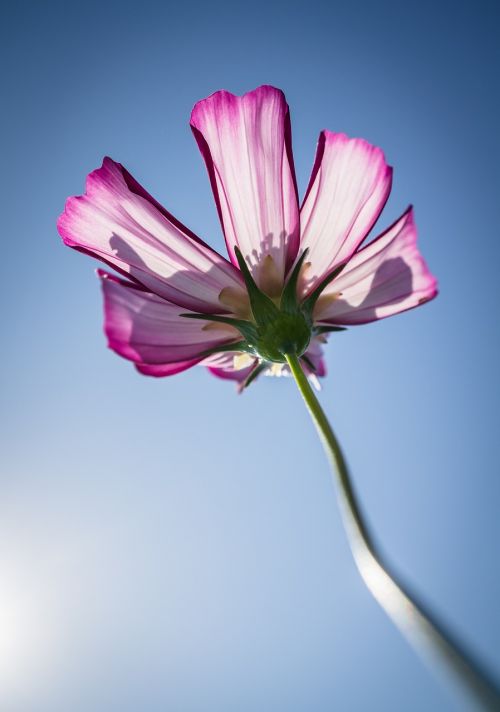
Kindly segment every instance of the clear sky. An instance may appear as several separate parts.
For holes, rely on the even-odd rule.
[[[368,519],[390,561],[489,666],[500,673],[499,470],[498,452],[500,259],[499,220],[499,5],[495,2],[319,2],[89,2],[10,3],[3,11],[0,48],[2,74],[2,288],[0,539],[0,710],[7,712],[422,712],[466,709],[427,671],[366,591],[354,567],[340,521],[326,460],[291,380],[263,379],[242,396],[200,368],[163,381],[144,378],[105,347],[95,262],[62,246],[54,225],[68,195],[82,193],[85,175],[107,154],[124,164],[162,204],[221,251],[223,242],[203,162],[187,125],[193,103],[221,87],[240,94],[266,82],[284,89],[291,107],[296,168],[301,192],[306,185],[320,128],[342,131],[380,145],[395,168],[393,193],[378,227],[389,225],[412,202],[415,206],[421,249],[440,284],[440,297],[424,307],[374,325],[354,328],[331,339],[327,358],[329,373],[321,398],[345,448]]]

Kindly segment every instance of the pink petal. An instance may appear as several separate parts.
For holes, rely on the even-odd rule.
[[[240,385],[242,385],[252,370],[251,368],[243,369],[237,371],[229,369],[220,368],[216,367],[208,367],[208,370],[210,373],[218,378],[225,380],[231,380],[235,382]]]
[[[65,209],[58,222],[58,229],[66,244],[100,259],[162,297],[185,308],[203,312],[224,311],[217,297],[225,286],[241,289],[242,281],[238,271],[226,260],[215,252],[175,219],[150,196],[120,164],[105,157],[102,167],[88,176],[85,195],[68,199]]]
[[[143,373],[145,365],[155,365],[165,370],[165,364],[173,365],[178,370],[183,370],[203,358],[203,353],[208,349],[242,339],[238,331],[225,325],[217,325],[209,321],[188,319],[178,315],[184,310],[174,305],[134,284],[123,281],[103,271],[99,271],[104,295],[105,327],[109,347],[122,356],[139,364]],[[194,362],[184,366],[188,362]]]
[[[361,139],[350,139],[346,135],[323,131],[320,135],[315,162],[307,191],[301,210],[301,248],[309,248],[307,259],[311,264],[306,274],[308,290],[316,286],[319,280],[352,255],[368,234],[381,212],[390,193],[393,170],[387,166],[382,151]]]
[[[256,359],[253,365],[244,368],[236,369],[234,363],[234,359],[235,353],[225,353],[215,354],[204,360],[201,364],[207,367],[210,372],[215,376],[222,379],[235,381],[242,385],[252,371],[257,362]]]
[[[190,368],[198,364],[201,359],[197,359],[169,364],[135,364],[137,371],[144,375],[155,377],[163,377],[177,374]]]
[[[240,97],[225,91],[220,91],[197,103],[191,115],[191,126],[207,166],[225,236],[229,254],[233,264],[237,264],[233,247],[237,244],[252,267],[255,279],[259,281],[257,265],[269,253],[273,258],[282,281],[298,250],[299,211],[291,145],[289,110],[282,92],[270,86],[263,86]]]
[[[308,375],[314,375],[318,377],[325,377],[327,374],[326,364],[323,355],[323,344],[326,343],[326,335],[314,338],[311,341],[305,355],[314,367],[313,371],[304,363],[302,364],[305,370]]]
[[[327,322],[335,324],[357,324],[371,322],[412,308],[432,299],[437,293],[437,284],[417,248],[417,234],[412,210],[410,207],[405,214],[381,235],[355,254],[341,274],[333,281],[324,294],[333,295],[340,292],[340,297],[329,302],[327,298],[320,297],[319,305],[324,305],[315,315],[316,321]]]

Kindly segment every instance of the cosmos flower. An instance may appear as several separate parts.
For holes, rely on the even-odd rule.
[[[239,97],[222,90],[195,104],[191,117],[192,130],[205,160],[230,259],[221,256],[162,207],[121,165],[106,157],[102,166],[88,176],[84,196],[69,198],[57,226],[65,244],[103,261],[122,276],[99,270],[104,296],[105,330],[110,348],[133,363],[142,374],[167,377],[201,363],[218,377],[235,380],[242,388],[260,374],[280,375],[287,372],[286,353],[295,353],[311,381],[325,375],[322,347],[331,332],[381,319],[420,305],[436,296],[436,282],[419,253],[412,207],[376,238],[362,246],[382,211],[391,190],[392,173],[381,150],[360,139],[328,131],[321,131],[310,181],[300,208],[292,154],[289,110],[283,92],[266,85]]]
[[[169,376],[201,363],[221,378],[235,380],[241,390],[261,374],[292,374],[324,447],[338,484],[339,501],[354,559],[369,590],[416,650],[447,667],[481,710],[500,710],[500,690],[488,675],[384,563],[365,520],[339,443],[311,386],[325,373],[322,348],[328,336],[345,328],[385,318],[427,302],[437,294],[436,283],[419,252],[412,208],[372,241],[365,242],[384,207],[391,189],[392,172],[379,148],[340,133],[321,132],[308,187],[300,208],[292,154],[289,110],[282,92],[267,85],[239,97],[222,90],[195,105],[191,117],[192,130],[205,160],[230,258],[226,260],[163,208],[121,165],[106,157],[101,168],[88,175],[85,195],[69,199],[57,225],[65,244],[103,261],[121,276],[98,269],[104,296],[105,329],[110,347],[149,376]]]

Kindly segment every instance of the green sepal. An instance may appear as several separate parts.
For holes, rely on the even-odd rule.
[[[265,362],[259,362],[253,369],[247,377],[243,383],[241,387],[241,391],[245,390],[269,365]]]
[[[305,314],[310,318],[312,318],[312,314],[317,301],[324,290],[344,269],[347,263],[347,262],[339,266],[323,279],[321,283],[314,290],[304,301],[302,304],[302,308]]]
[[[255,341],[257,334],[253,323],[245,320],[219,315],[196,313],[183,313],[179,315],[182,317],[201,320],[217,322],[227,324],[237,329],[244,336],[247,341]]]
[[[239,248],[235,245],[234,250],[248,293],[253,315],[256,321],[261,324],[274,321],[280,313],[274,302],[258,287],[251,274],[248,265]]]
[[[320,325],[321,326],[316,326],[314,329],[314,334],[317,335],[334,332],[339,332],[347,330],[347,328],[345,327],[336,326]]]
[[[241,351],[249,353],[255,355],[254,350],[250,347],[246,341],[240,341],[236,342],[233,342],[212,347],[203,351],[200,355],[204,357],[207,357],[214,354],[222,352],[241,352]]]
[[[282,292],[280,303],[280,309],[283,311],[292,313],[298,311],[297,288],[298,278],[305,258],[308,252],[308,248],[306,248],[297,262]]]

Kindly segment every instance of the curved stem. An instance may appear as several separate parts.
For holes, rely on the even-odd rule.
[[[350,475],[339,444],[296,355],[287,355],[287,361],[322,442],[331,465],[338,488],[337,492],[344,523],[356,565],[367,587],[381,606],[414,648],[420,653],[440,664],[451,673],[469,696],[476,709],[491,712],[500,712],[500,692],[494,681],[483,671],[430,612],[386,566],[374,542],[366,524],[350,479]]]

